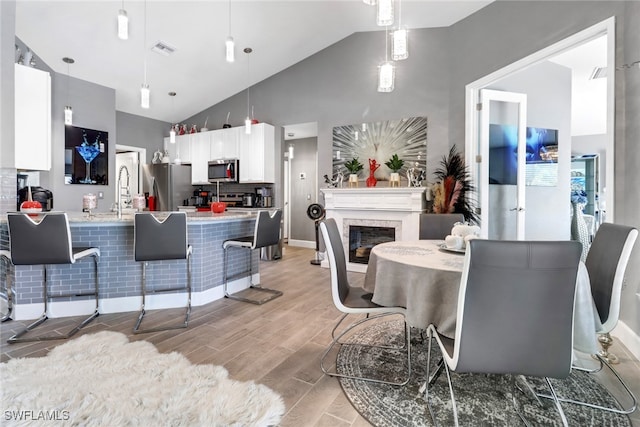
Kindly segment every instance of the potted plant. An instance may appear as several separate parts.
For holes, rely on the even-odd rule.
[[[479,219],[475,210],[475,204],[471,197],[471,193],[475,192],[475,188],[472,183],[470,174],[466,166],[462,155],[458,153],[454,144],[450,151],[448,156],[444,156],[434,174],[438,181],[430,187],[434,196],[433,211],[436,213],[461,213],[465,216],[465,221],[472,223],[479,224]]]
[[[358,172],[363,169],[364,165],[360,163],[358,158],[356,157],[349,161],[345,162],[345,166],[350,173],[348,182],[350,187],[355,186],[353,187],[358,187]]]
[[[400,180],[400,176],[398,172],[404,165],[404,161],[399,158],[397,154],[393,154],[392,156],[385,164],[392,172],[390,175],[390,186],[399,186]]]

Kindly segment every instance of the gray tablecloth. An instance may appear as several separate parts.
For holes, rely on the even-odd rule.
[[[436,325],[441,333],[452,338],[455,336],[458,293],[464,261],[464,254],[444,251],[439,248],[443,241],[427,240],[417,241],[397,241],[376,245],[371,252],[363,287],[374,294],[372,301],[383,306],[401,306],[407,308],[407,323],[411,326],[424,329],[430,324]],[[595,331],[595,314],[586,267],[581,263],[578,274],[574,318],[574,348],[579,351],[594,354],[597,350],[597,343]]]

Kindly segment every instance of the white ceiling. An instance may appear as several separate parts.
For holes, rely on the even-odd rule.
[[[68,68],[72,77],[116,89],[116,110],[169,122],[179,122],[245,89],[249,81],[253,84],[277,73],[356,32],[382,30],[375,23],[375,7],[364,4],[362,0],[321,0],[232,0],[184,1],[150,0],[146,1],[146,44],[145,39],[145,1],[95,1],[16,0],[16,35],[57,72],[67,75],[67,65],[62,61],[62,57],[72,57],[76,62]],[[430,0],[403,0],[402,5],[402,24],[410,28],[444,27],[449,26],[487,5],[492,1]],[[145,50],[147,57],[147,80],[151,90],[151,109],[145,110],[139,106],[139,89],[143,81]],[[119,40],[116,34],[118,10],[124,5],[129,17],[129,40]],[[224,40],[230,33],[236,41],[236,62],[230,65],[224,61]],[[176,48],[176,52],[167,58],[149,50],[159,40]],[[245,47],[254,48],[249,60],[242,51]],[[171,90],[178,94],[173,100],[167,95]],[[231,27],[229,31],[229,5],[231,5]]]

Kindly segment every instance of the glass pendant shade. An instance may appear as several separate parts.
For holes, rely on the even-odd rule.
[[[225,42],[226,50],[226,61],[231,63],[235,61],[235,55],[234,48],[235,50],[235,45],[233,37],[229,36],[226,40]]]
[[[65,125],[72,125],[73,123],[73,114],[72,107],[70,106],[65,106],[64,111],[64,121]]]
[[[294,158],[294,147],[291,143],[288,148],[288,159],[291,160]]]
[[[247,117],[245,120],[245,133],[247,134],[251,134],[251,120],[249,116],[247,116]]]
[[[128,40],[128,16],[126,10],[120,9],[118,13],[118,19],[117,17],[118,25],[118,37],[123,40]]]
[[[370,5],[372,6],[377,4],[377,0],[363,0],[363,1],[365,4]]]
[[[393,0],[379,0],[377,6],[377,26],[388,26],[393,24],[394,20],[394,15]]]
[[[394,87],[395,73],[395,68],[392,62],[388,61],[379,66],[378,74],[378,92],[389,92],[393,91]]]
[[[393,31],[392,36],[392,58],[394,61],[401,60],[408,58],[408,31],[403,28]]]
[[[176,142],[176,133],[174,128],[172,127],[169,134],[170,141],[169,142],[173,144],[177,143]]]
[[[143,84],[140,90],[141,98],[141,107],[146,109],[150,108],[150,92],[149,85],[145,83],[146,84]]]

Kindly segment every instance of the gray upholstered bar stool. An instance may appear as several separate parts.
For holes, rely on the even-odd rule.
[[[250,289],[270,294],[262,299],[254,299],[240,296],[236,294],[229,294],[228,289],[228,280],[248,274],[251,279],[252,271],[252,250],[274,245],[279,243],[280,235],[280,226],[282,214],[282,210],[276,210],[271,213],[267,211],[259,211],[257,217],[253,235],[244,237],[227,240],[223,242],[224,256],[224,291],[225,297],[259,305],[272,300],[282,295],[281,291],[262,287],[258,284],[250,283]],[[231,248],[249,249],[249,269],[239,273],[231,277],[228,276],[228,253]]]
[[[191,259],[192,249],[187,240],[187,221],[185,212],[172,212],[164,220],[160,221],[152,213],[136,213],[134,217],[134,256],[135,260],[142,263],[142,277],[141,281],[142,305],[138,319],[133,329],[133,333],[143,333],[185,328],[188,326],[191,309]],[[187,290],[187,303],[184,323],[173,326],[164,326],[155,328],[141,329],[141,324],[146,313],[145,307],[147,293],[154,293],[175,292],[179,290]],[[178,260],[187,260],[187,284],[150,290],[147,286],[147,265],[149,261]]]
[[[39,319],[8,339],[9,343],[63,339],[69,338],[99,315],[98,306],[98,265],[97,261],[101,251],[94,247],[72,247],[71,236],[67,214],[60,212],[52,212],[40,215],[42,219],[38,222],[26,214],[20,213],[7,213],[10,251],[2,251],[2,256],[6,257],[15,265],[42,265],[44,274],[43,287],[44,312]],[[95,300],[95,309],[91,315],[64,335],[59,334],[33,337],[22,337],[26,334],[45,322],[48,318],[48,305],[49,299],[58,298],[81,297],[92,296]],[[49,295],[48,270],[47,265],[58,264],[73,264],[77,261],[88,256],[93,257],[95,277],[93,290]],[[8,288],[9,295],[13,292]]]

